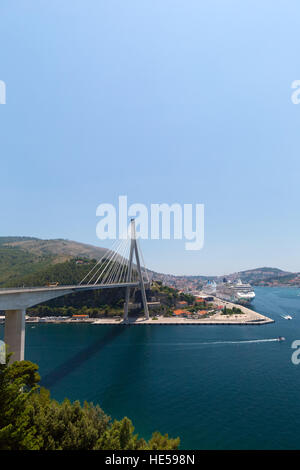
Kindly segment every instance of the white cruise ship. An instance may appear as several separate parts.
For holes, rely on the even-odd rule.
[[[222,283],[218,284],[217,285],[214,281],[210,282],[210,280],[203,289],[206,294],[210,294],[227,301],[240,304],[245,305],[249,304],[255,297],[255,293],[252,287],[249,283],[243,283],[240,279],[234,282],[228,281],[225,278]]]

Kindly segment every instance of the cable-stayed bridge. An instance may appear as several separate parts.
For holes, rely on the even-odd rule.
[[[79,283],[75,285],[61,285],[53,283],[46,286],[13,288],[6,288],[0,289],[0,310],[5,311],[5,341],[9,351],[13,352],[12,360],[24,360],[25,340],[25,319],[26,309],[43,302],[75,292],[105,289],[125,288],[124,323],[128,321],[128,311],[131,289],[140,289],[145,317],[149,319],[149,314],[146,293],[146,288],[151,285],[135,230],[135,221],[131,219],[129,234],[125,239],[115,241],[112,248],[100,258]]]

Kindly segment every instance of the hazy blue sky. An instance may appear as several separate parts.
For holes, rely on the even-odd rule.
[[[155,270],[180,274],[219,274],[260,266],[271,266],[300,271],[300,205],[299,201],[300,153],[300,107],[291,103],[291,83],[300,77],[300,1],[234,0],[50,0],[2,0],[0,6],[0,78],[7,84],[7,105],[0,105],[1,199],[1,235],[28,235],[46,238],[65,238],[101,245],[96,236],[96,206],[102,202],[116,203],[119,195],[127,194],[129,203],[205,203],[205,246],[200,252],[185,251],[183,241],[146,241],[142,242],[146,264]]]

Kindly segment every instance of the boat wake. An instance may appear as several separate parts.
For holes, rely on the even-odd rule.
[[[259,339],[247,340],[225,341],[217,341],[195,342],[187,342],[181,343],[183,342],[173,343],[151,343],[151,345],[160,346],[180,346],[188,347],[216,345],[243,344],[260,343],[277,342],[282,341],[286,338],[280,337],[276,337],[278,338]]]
[[[229,341],[221,341],[207,342],[197,343],[200,344],[207,344],[205,345],[214,344],[240,344],[259,343],[273,342],[277,342],[280,340],[277,338],[271,338],[269,339],[265,339],[247,340]]]

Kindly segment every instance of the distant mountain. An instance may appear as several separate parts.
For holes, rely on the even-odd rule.
[[[19,284],[23,280],[29,280],[28,276],[35,276],[31,279],[36,279],[36,274],[40,273],[43,278],[52,267],[57,264],[65,263],[71,260],[78,259],[98,260],[109,250],[105,248],[63,239],[51,239],[47,240],[31,237],[0,237],[0,286]],[[165,274],[149,271],[149,273],[153,279],[160,280],[181,290],[187,290],[200,289],[207,280],[214,280],[219,281],[224,277],[230,280],[238,279],[256,285],[293,285],[300,286],[300,273],[294,273],[271,267],[262,267],[258,268],[242,271],[222,276],[177,276],[170,274]]]
[[[282,280],[290,278],[292,279],[296,274],[276,268],[266,267],[261,268],[257,268],[233,273],[225,277],[230,280],[240,279],[245,282],[249,282],[253,284],[259,284],[264,283],[270,281],[276,281],[280,282]]]
[[[36,238],[24,237],[0,237],[0,246],[15,248],[23,250],[39,257],[44,256],[53,256],[61,262],[63,258],[68,259],[76,257],[84,257],[90,259],[97,259],[103,255],[108,250],[104,248],[69,240],[61,239],[53,239],[45,240]]]
[[[229,274],[225,274],[221,276],[187,276],[176,276],[168,274],[153,273],[153,278],[160,280],[167,284],[175,287],[179,289],[197,290],[201,289],[204,284],[209,280],[213,280],[219,282],[224,278],[231,281],[240,279],[244,282],[248,282],[255,286],[281,286],[279,285],[288,286],[300,286],[300,273],[294,273],[276,268],[268,267],[263,267],[242,271]]]
[[[44,240],[31,237],[0,237],[0,287],[8,283],[11,285],[15,279],[19,279],[23,276],[44,272],[47,268],[55,264],[63,263],[72,259],[84,258],[85,259],[100,259],[107,250],[106,248],[98,247],[73,241],[58,239]]]

